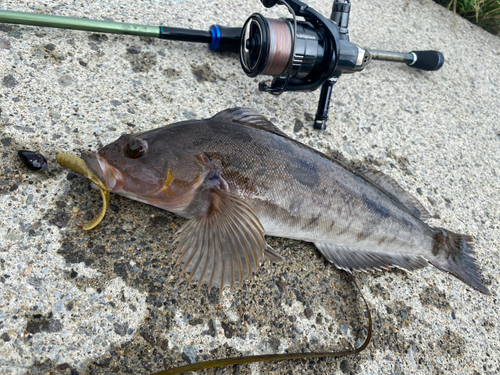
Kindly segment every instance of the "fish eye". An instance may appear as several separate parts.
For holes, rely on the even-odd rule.
[[[146,142],[145,142],[141,139],[133,139],[126,145],[125,150],[125,154],[128,158],[135,159],[136,159],[142,156],[146,153],[147,147]]]

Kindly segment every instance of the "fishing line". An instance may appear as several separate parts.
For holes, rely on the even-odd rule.
[[[275,35],[275,38],[271,39],[270,44],[268,62],[262,74],[274,76],[280,76],[285,70],[287,68],[291,50],[292,40],[288,24],[284,21],[279,19],[268,19],[268,22],[270,33]]]
[[[353,275],[346,272],[347,276],[354,284],[359,292],[362,299],[365,305],[368,321],[368,332],[365,340],[361,346],[352,350],[347,350],[331,352],[288,353],[282,354],[261,355],[229,358],[202,362],[173,368],[164,370],[151,375],[172,375],[212,368],[251,363],[260,362],[273,362],[287,360],[308,359],[312,358],[341,357],[357,354],[363,351],[368,346],[372,336],[372,318],[368,304],[361,291]]]

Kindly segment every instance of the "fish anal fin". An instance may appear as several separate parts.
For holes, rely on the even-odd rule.
[[[250,206],[230,192],[217,189],[212,189],[209,194],[209,204],[206,210],[186,222],[177,233],[174,243],[178,245],[173,255],[178,255],[177,264],[183,263],[182,271],[190,274],[190,281],[196,281],[201,285],[220,287],[228,286],[232,287],[251,277],[252,272],[256,271],[263,260],[267,245],[264,235],[264,229]]]
[[[260,114],[249,108],[232,108],[220,112],[211,119],[216,120],[222,120],[229,121],[249,126],[276,134],[284,137],[289,138],[286,134],[270,121]]]
[[[381,172],[372,170],[363,167],[361,168],[357,168],[363,175],[372,181],[382,189],[391,195],[399,201],[416,217],[422,220],[426,220],[432,217],[430,214],[420,202],[412,195],[403,189],[395,180]]]
[[[389,267],[397,267],[409,271],[425,267],[429,265],[427,260],[420,256],[415,256],[396,254],[390,254],[382,252],[361,250],[354,249],[349,247],[327,244],[315,243],[315,245],[322,254],[332,263],[338,268],[348,271],[359,270],[377,270]]]

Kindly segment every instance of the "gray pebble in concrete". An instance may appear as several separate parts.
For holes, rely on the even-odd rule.
[[[186,346],[183,348],[182,357],[188,364],[198,363],[198,357],[196,353],[196,348],[192,346]]]
[[[4,87],[11,88],[15,87],[18,83],[18,82],[14,77],[12,74],[11,74],[4,76],[4,77],[2,82]]]
[[[74,82],[74,78],[69,74],[64,74],[66,75],[62,75],[58,80],[59,84],[64,87],[66,87],[71,86]]]
[[[0,49],[10,49],[11,47],[10,41],[8,39],[4,38],[2,39],[0,39]]]

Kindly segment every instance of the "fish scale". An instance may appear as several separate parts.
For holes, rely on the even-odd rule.
[[[354,168],[337,159],[331,158],[290,138],[265,118],[250,109],[235,108],[223,111],[210,119],[177,123],[142,133],[125,135],[86,158],[87,165],[110,191],[168,210],[188,219],[177,235],[175,254],[192,281],[198,281],[199,285],[235,287],[251,276],[265,258],[286,261],[265,243],[265,234],[312,242],[325,257],[337,267],[345,270],[380,269],[395,266],[409,271],[431,265],[450,273],[485,294],[490,294],[482,282],[478,267],[472,255],[473,249],[471,237],[428,225],[423,221],[430,216],[420,203],[391,179],[379,172]]]
[[[240,191],[241,198],[250,200],[268,235],[299,239],[311,242],[321,241],[346,246],[356,244],[361,249],[375,245],[379,245],[379,241],[388,237],[392,233],[398,232],[396,239],[401,239],[399,249],[403,251],[405,247],[423,246],[432,247],[431,241],[415,237],[415,231],[429,234],[430,230],[425,224],[407,212],[407,210],[378,189],[374,189],[361,179],[312,149],[305,148],[301,145],[291,152],[281,152],[279,138],[276,142],[260,142],[265,144],[264,153],[268,159],[281,161],[275,165],[267,165],[267,174],[255,173],[261,169],[261,165],[256,165],[251,169],[241,170],[237,161],[230,159],[237,149],[241,149],[236,141],[226,145],[225,163],[221,163],[222,174],[238,189],[242,187],[241,178],[231,181],[230,178],[239,174],[254,186],[265,187],[260,194],[251,194],[252,188]],[[298,210],[289,209],[300,201],[300,212],[291,213]],[[270,137],[270,134],[259,134],[255,129],[249,129],[258,133],[252,137]],[[313,173],[304,160],[308,160],[310,165],[314,165]],[[391,250],[390,241],[385,241],[387,246],[386,250]],[[360,236],[365,237],[365,241],[357,240]],[[213,145],[207,143],[206,148],[210,149]]]

